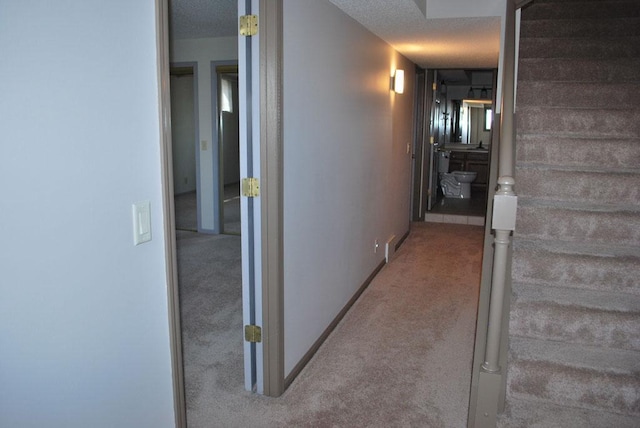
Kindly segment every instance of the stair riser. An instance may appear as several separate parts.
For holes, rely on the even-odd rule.
[[[640,36],[640,18],[628,18],[606,19],[597,18],[589,20],[525,20],[521,22],[521,38],[532,37],[625,37]]]
[[[566,287],[606,292],[616,292],[640,295],[640,258],[629,256],[610,257],[589,255],[560,253],[528,248],[516,245],[514,249],[513,276],[513,282],[562,285]]]
[[[517,398],[581,408],[610,411],[616,413],[640,416],[640,394],[637,378],[632,376],[564,366],[550,362],[513,360],[508,370],[508,391],[509,395]]]
[[[603,173],[572,171],[563,171],[528,168],[517,168],[515,177],[518,194],[522,196],[553,201],[563,201],[589,203],[618,204],[625,206],[640,206],[640,180],[640,174],[626,173]]]
[[[627,138],[636,139],[640,138],[640,121],[636,120],[639,112],[627,110],[599,110],[591,109],[575,110],[560,108],[518,107],[516,114],[517,128],[519,133],[541,134],[591,138]]]
[[[572,59],[550,58],[524,58],[520,57],[518,69],[518,81],[563,81],[586,82],[635,82],[640,80],[640,59],[618,59],[607,61],[601,61],[597,59]]]
[[[627,168],[637,169],[640,165],[640,140],[599,140],[564,138],[552,138],[542,135],[517,135],[516,158],[518,163],[525,163],[542,164],[550,166],[582,167],[591,168],[601,168],[605,167],[613,170]]]
[[[632,58],[640,56],[640,42],[638,37],[620,37],[622,38],[600,39],[595,40],[589,39],[549,38],[524,38],[520,40],[520,58]]]
[[[640,5],[634,1],[618,1],[614,2],[565,2],[543,3],[534,3],[526,9],[522,16],[522,20],[554,19],[607,18],[615,18],[636,17],[640,16]]]
[[[510,331],[512,335],[536,339],[558,341],[577,344],[607,347],[610,348],[640,351],[640,317],[635,313],[599,310],[575,306],[557,305],[551,302],[529,301],[521,302],[517,299],[511,304]]]
[[[544,82],[524,82],[518,85],[517,96],[517,105],[522,107],[526,106],[583,108],[608,109],[637,108],[640,95],[640,83],[631,83],[594,85],[590,83]]]
[[[583,211],[531,205],[519,205],[517,213],[516,236],[527,239],[534,239],[550,241],[582,242],[592,244],[632,246],[637,246],[640,241],[640,217],[637,213],[629,212]]]

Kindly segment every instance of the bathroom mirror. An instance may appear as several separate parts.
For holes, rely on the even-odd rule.
[[[437,141],[447,144],[451,143],[477,145],[483,140],[483,146],[488,145],[490,141],[489,137],[491,120],[486,121],[485,117],[493,118],[492,98],[494,94],[495,76],[493,70],[446,69],[436,71],[434,93],[436,100],[434,119],[438,119],[434,132]]]
[[[454,109],[452,113],[452,142],[455,142],[464,144],[477,145],[482,141],[485,148],[490,141],[491,123],[493,115],[492,100],[464,99],[461,100],[453,100],[452,103]]]

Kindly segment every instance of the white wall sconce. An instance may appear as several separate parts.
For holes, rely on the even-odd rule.
[[[393,90],[397,93],[402,94],[404,91],[404,70],[398,68],[395,72],[393,82]]]

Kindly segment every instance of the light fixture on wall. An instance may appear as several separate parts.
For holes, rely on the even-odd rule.
[[[395,72],[393,82],[393,90],[397,93],[402,94],[404,91],[404,70],[398,68]]]
[[[484,86],[481,88],[476,88],[470,87],[467,96],[467,98],[475,98],[475,90],[480,90],[480,98],[483,99],[487,99],[488,97],[488,90]]]

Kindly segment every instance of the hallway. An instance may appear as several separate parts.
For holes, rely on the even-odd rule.
[[[191,261],[181,267],[181,287],[185,336],[185,369],[189,427],[270,427],[293,426],[378,427],[401,426],[440,427],[462,427],[466,424],[473,344],[482,253],[483,227],[451,224],[414,223],[409,236],[392,261],[381,271],[287,391],[279,399],[256,396],[243,390],[242,363],[223,358],[241,356],[241,337],[232,333],[241,330],[241,314],[230,314],[229,308],[240,310],[239,291],[234,298],[218,298],[235,294],[215,287],[229,287],[231,277],[239,278],[239,242],[235,237],[223,238],[227,252],[225,265],[238,272],[216,273],[209,271],[206,277],[193,256],[199,253],[213,254],[215,250],[205,250],[220,241],[220,237],[183,232],[179,237],[178,248],[181,259],[189,252]],[[210,324],[214,318],[227,320],[226,325],[215,327]],[[211,259],[206,259],[201,264],[211,266]],[[205,294],[199,294],[209,286],[213,287]],[[227,341],[213,338],[217,333]]]

